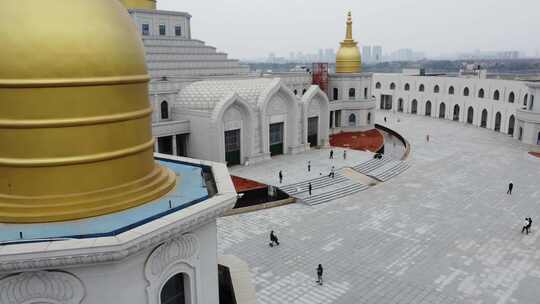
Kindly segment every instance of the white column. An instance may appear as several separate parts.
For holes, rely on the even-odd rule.
[[[173,148],[173,155],[177,156],[178,155],[177,146],[177,142],[176,137],[178,136],[174,135],[172,137],[173,144],[172,142]]]

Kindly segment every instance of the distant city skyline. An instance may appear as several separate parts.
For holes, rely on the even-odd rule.
[[[285,56],[291,52],[313,53],[320,49],[332,48],[337,49],[345,34],[345,16],[348,9],[352,10],[354,21],[353,37],[359,42],[360,49],[365,45],[381,45],[389,52],[407,48],[422,51],[429,57],[437,57],[477,50],[493,52],[516,50],[531,56],[540,54],[540,42],[536,37],[540,36],[540,19],[536,16],[540,8],[540,1],[524,0],[517,2],[481,0],[469,1],[463,0],[449,1],[413,0],[382,0],[366,5],[362,2],[347,0],[324,1],[320,0],[297,0],[284,2],[257,0],[247,1],[233,0],[220,1],[176,0],[158,0],[159,9],[186,11],[193,15],[193,37],[203,40],[236,58],[243,59],[266,56],[271,52]]]

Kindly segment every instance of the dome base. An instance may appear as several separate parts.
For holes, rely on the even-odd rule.
[[[148,176],[130,183],[94,192],[64,195],[35,197],[0,195],[0,223],[40,223],[75,220],[113,213],[142,205],[148,202],[163,196],[175,187],[177,176],[167,168],[157,165]]]

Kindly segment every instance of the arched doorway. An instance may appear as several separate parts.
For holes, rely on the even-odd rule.
[[[518,140],[520,140],[520,142],[523,138],[523,128],[521,127],[519,127],[519,133]]]
[[[430,101],[427,101],[426,103],[425,112],[425,116],[431,116],[431,111],[432,105]]]
[[[338,88],[333,88],[333,100],[338,100],[339,96],[339,93]]]
[[[398,101],[398,112],[403,112],[403,100],[401,97]]]
[[[356,125],[356,115],[354,114],[350,114],[349,119],[348,117],[349,126],[351,127],[355,127]]]
[[[445,103],[441,103],[439,109],[439,118],[440,118],[444,119],[445,117],[446,108]]]
[[[160,294],[160,300],[161,304],[188,304],[191,302],[187,297],[190,293],[186,290],[189,284],[189,277],[185,274],[180,273],[174,276],[167,281],[163,287]]]
[[[474,111],[473,107],[469,107],[467,113],[467,123],[472,124],[473,124],[474,118]]]
[[[453,112],[453,121],[459,121],[460,112],[460,108],[459,105],[456,104],[454,107]]]
[[[540,145],[540,131],[538,134],[537,141],[537,145]]]
[[[488,112],[485,108],[482,112],[481,118],[481,122],[480,127],[485,128],[487,127]]]
[[[501,128],[501,113],[499,112],[497,112],[495,118],[495,123],[494,130],[499,132]]]
[[[412,102],[411,107],[411,113],[413,114],[417,114],[417,101],[415,98]]]
[[[513,135],[514,133],[515,119],[514,115],[511,115],[509,119],[508,129],[508,133],[509,135]]]

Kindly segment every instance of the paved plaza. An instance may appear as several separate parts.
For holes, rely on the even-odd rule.
[[[238,256],[249,264],[259,304],[282,303],[292,304],[343,303],[540,303],[540,195],[540,160],[528,155],[529,147],[502,134],[456,122],[401,114],[399,124],[394,114],[379,112],[378,123],[386,115],[389,121],[385,125],[402,134],[411,144],[410,168],[399,176],[362,192],[316,206],[296,204],[218,219],[218,253]],[[264,165],[241,168],[244,174],[253,169],[252,176],[275,175],[270,161]],[[526,235],[519,233],[525,217],[529,216],[533,218],[532,234]],[[324,267],[324,286],[316,285],[316,267],[320,262]],[[282,245],[270,249],[268,235],[274,229]],[[300,167],[308,161],[295,155],[290,168]],[[506,195],[507,184],[511,181],[515,184],[513,195]],[[426,134],[430,134],[430,143],[426,142]],[[259,168],[267,168],[263,174]]]

